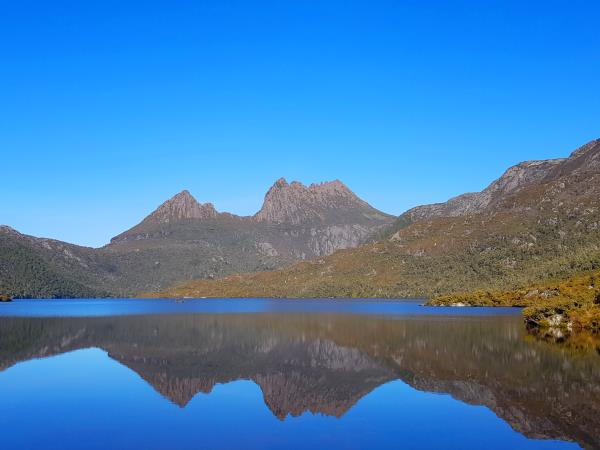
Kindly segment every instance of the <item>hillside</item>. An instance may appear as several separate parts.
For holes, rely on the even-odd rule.
[[[383,227],[389,226],[396,219],[375,209],[359,198],[339,180],[307,186],[297,182],[288,183],[280,178],[267,193],[261,210],[254,216],[244,217],[218,212],[211,203],[201,204],[187,191],[183,191],[162,204],[137,225],[113,238],[109,244],[99,249],[88,248],[49,239],[38,238],[21,234],[9,227],[0,228],[0,292],[17,297],[63,297],[125,295],[162,289],[180,280],[211,279],[234,273],[272,270],[298,261],[331,254],[336,250],[357,246]]]
[[[555,160],[525,162],[509,169],[481,193],[466,194],[441,204],[418,207],[403,214],[385,233],[384,240],[354,249],[338,251],[330,256],[271,272],[230,276],[218,280],[181,283],[157,296],[276,297],[424,297],[480,289],[502,289],[515,288],[551,278],[563,278],[582,271],[600,268],[600,140],[594,140],[573,152],[569,157]]]
[[[79,266],[82,259],[75,254],[80,248],[83,253],[87,251],[83,248],[69,245],[50,240],[36,240],[22,235],[9,227],[0,226],[0,293],[6,293],[16,297],[26,297],[60,298],[79,297],[107,296],[108,292],[98,289],[91,288],[81,281],[86,277],[74,275],[69,269],[74,266]],[[61,254],[64,264],[52,262],[58,259],[51,256]]]
[[[427,303],[431,305],[442,306],[466,305],[473,306],[517,306],[524,307],[524,318],[529,328],[536,329],[563,329],[568,332],[586,330],[600,332],[600,271],[593,271],[587,273],[575,275],[564,280],[553,281],[514,290],[502,291],[480,291],[436,297]]]

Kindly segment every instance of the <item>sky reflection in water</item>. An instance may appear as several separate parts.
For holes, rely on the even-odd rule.
[[[6,418],[2,448],[143,448],[147,449],[202,448],[432,448],[577,448],[577,444],[557,441],[568,438],[590,448],[598,444],[598,388],[600,366],[597,356],[578,357],[524,337],[518,315],[492,317],[465,309],[461,317],[422,317],[386,319],[380,315],[319,313],[203,314],[165,314],[111,317],[0,317],[0,416]]]

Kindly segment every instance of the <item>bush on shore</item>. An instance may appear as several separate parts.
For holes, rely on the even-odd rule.
[[[555,328],[571,330],[587,330],[595,332],[600,331],[600,270],[577,275],[561,281],[551,282],[531,287],[505,291],[481,291],[441,296],[431,299],[427,304],[438,306],[499,306],[524,307],[523,313],[525,322],[529,328]]]

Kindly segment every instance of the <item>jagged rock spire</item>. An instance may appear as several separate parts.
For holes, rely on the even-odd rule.
[[[289,183],[283,178],[279,178],[267,193],[261,210],[253,217],[257,220],[278,223],[287,223],[295,225],[313,220],[322,220],[326,218],[328,212],[343,209],[361,209],[365,208],[372,209],[368,204],[359,198],[346,186],[339,180],[306,186],[296,181]]]
[[[187,190],[183,190],[159,206],[159,207],[144,220],[162,223],[168,223],[184,219],[202,219],[215,218],[218,214],[212,203],[200,204]]]

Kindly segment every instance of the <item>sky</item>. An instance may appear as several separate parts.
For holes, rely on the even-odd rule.
[[[249,216],[259,210],[265,193],[278,177],[309,183],[340,179],[362,198],[387,213],[398,214],[413,206],[442,201],[464,192],[481,190],[513,164],[526,160],[560,157],[600,135],[600,1],[308,1],[54,1],[0,0],[0,153],[3,177],[0,183],[0,221],[24,233],[97,247],[134,225],[170,196],[186,188],[201,202],[213,202],[218,210]]]

